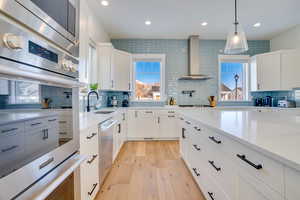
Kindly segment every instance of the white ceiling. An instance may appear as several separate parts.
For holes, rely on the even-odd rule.
[[[188,38],[189,35],[200,35],[200,39],[225,39],[228,32],[232,27],[234,12],[234,0],[109,0],[111,4],[107,7],[103,7],[100,0],[94,0],[93,6],[100,18],[105,29],[112,38],[149,38],[153,39],[164,38],[173,38],[177,39]],[[277,34],[295,26],[300,24],[300,0],[238,0],[239,8],[239,20],[245,31],[249,39],[270,39]],[[143,23],[148,19],[152,21],[152,26],[147,26]],[[261,22],[262,25],[259,29],[252,26],[257,22]],[[209,22],[205,28],[200,25],[203,21]]]

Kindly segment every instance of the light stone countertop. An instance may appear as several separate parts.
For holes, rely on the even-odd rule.
[[[264,112],[259,112],[256,110],[230,110],[217,110],[208,109],[200,111],[182,110],[181,109],[180,114],[189,119],[200,122],[203,125],[240,143],[264,154],[290,167],[300,170],[300,113],[299,109],[282,111]]]
[[[46,112],[27,112],[23,111],[25,112],[0,112],[0,125],[5,125],[13,123],[22,122],[26,121],[31,120],[48,117],[58,115],[58,113],[54,111]]]

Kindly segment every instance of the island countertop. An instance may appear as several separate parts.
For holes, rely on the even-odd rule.
[[[300,113],[298,110],[294,111],[285,111],[261,112],[254,110],[242,110],[240,111],[236,110],[232,111],[228,110],[204,110],[200,111],[182,110],[179,112],[185,117],[200,123],[217,132],[233,139],[257,151],[259,151],[277,160],[290,167],[300,170]]]

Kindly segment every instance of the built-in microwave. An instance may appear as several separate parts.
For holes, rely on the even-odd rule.
[[[23,28],[7,17],[0,16],[0,37],[2,37],[0,44],[0,200],[17,199],[23,199],[22,195],[39,183],[44,184],[41,180],[64,163],[79,150],[79,97],[78,66],[79,61],[77,59],[37,36],[34,32],[28,32],[26,28]]]
[[[79,36],[79,0],[0,0],[0,10],[11,17],[30,28],[64,49],[74,56],[78,58],[79,52],[78,48]]]

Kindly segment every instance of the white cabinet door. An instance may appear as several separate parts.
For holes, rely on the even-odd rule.
[[[300,198],[299,182],[300,178],[300,171],[297,171],[293,169],[289,168],[286,167],[285,170],[285,187],[286,185],[285,194],[286,192],[285,196],[287,200],[299,200]]]
[[[284,90],[290,90],[297,87],[300,87],[300,75],[299,77],[300,72],[300,68],[299,64],[300,58],[300,50],[291,50],[289,51],[283,51],[281,55],[281,89]]]
[[[134,110],[136,111],[131,111],[129,112],[128,131],[128,136],[129,140],[132,139],[142,139],[140,140],[147,139],[152,139],[157,138],[158,126],[158,124],[154,111],[144,110]]]
[[[0,79],[0,95],[9,95],[9,81],[7,80]]]
[[[101,43],[97,45],[98,59],[98,68],[99,66],[98,73],[99,80],[98,81],[101,90],[109,90],[113,89],[112,73],[113,57],[113,52],[114,50],[112,44],[108,43]]]
[[[114,90],[123,91],[129,91],[130,89],[130,79],[131,59],[131,54],[128,53],[123,51],[118,50],[114,50],[113,53],[113,59],[112,80],[113,88]]]
[[[257,56],[257,72],[258,90],[262,91],[266,91],[279,90],[281,87],[281,57],[280,52],[274,52],[269,54],[265,54]]]
[[[181,136],[180,135],[179,127],[177,124],[176,115],[174,114],[170,114],[168,115],[160,115],[158,116],[159,128],[159,133],[158,137],[160,138],[175,139]]]
[[[238,198],[236,199],[243,200],[283,200],[283,197],[282,197],[276,192],[267,187],[264,183],[258,181],[252,177],[245,174],[238,176]]]

